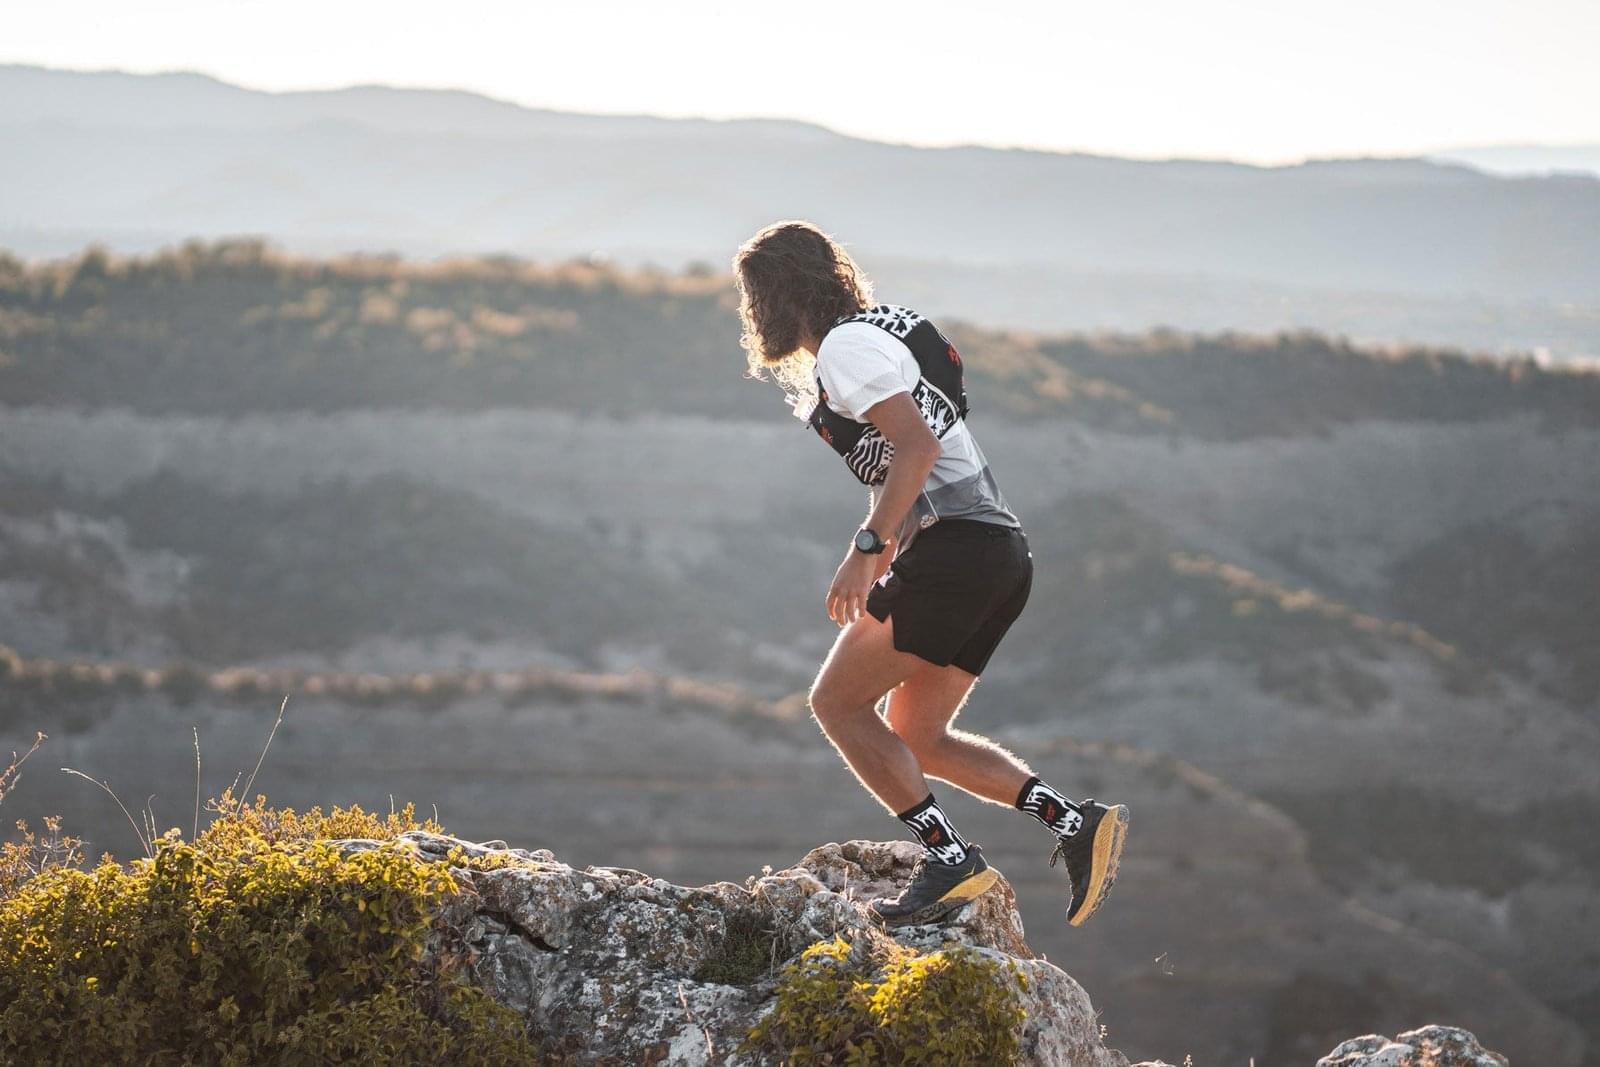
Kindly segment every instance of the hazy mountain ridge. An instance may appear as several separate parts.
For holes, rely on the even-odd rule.
[[[1536,175],[1563,173],[1600,176],[1600,144],[1506,144],[1462,147],[1434,153],[1429,158],[1465,164],[1493,173],[1511,176]]]
[[[868,260],[904,263],[884,276],[923,286],[932,305],[979,321],[1102,326],[1184,325],[1198,298],[1238,327],[1333,327],[1363,338],[1466,341],[1496,350],[1543,347],[1562,357],[1600,355],[1595,299],[1600,277],[1600,179],[1568,176],[1505,180],[1463,166],[1418,160],[1332,160],[1275,168],[1195,161],[1154,162],[978,147],[926,149],[857,140],[799,123],[682,120],[545,113],[461,93],[373,88],[299,94],[259,94],[191,75],[89,74],[0,67],[0,118],[13,158],[0,179],[0,241],[33,253],[59,252],[97,238],[141,250],[193,236],[261,234],[317,252],[396,249],[415,255],[508,251],[548,258],[599,253],[634,263],[722,262],[737,242],[774,217],[807,216],[844,236]],[[1004,295],[985,296],[989,271],[1020,266],[1047,283],[1019,315]],[[1081,272],[1098,279],[1097,299],[1076,298],[1072,281]],[[1262,285],[1288,289],[1288,306],[1260,300]],[[1155,303],[1141,279],[1157,279]]]
[[[331,90],[268,92],[243,88],[203,73],[177,72],[149,75],[110,70],[73,71],[0,63],[0,125],[61,122],[84,126],[145,128],[212,128],[259,124],[282,128],[318,123],[350,123],[398,133],[428,134],[443,133],[489,138],[522,138],[541,135],[588,136],[670,136],[688,131],[702,134],[723,131],[788,135],[805,140],[845,137],[819,126],[795,120],[672,118],[650,115],[587,114],[529,107],[464,90],[363,85]]]

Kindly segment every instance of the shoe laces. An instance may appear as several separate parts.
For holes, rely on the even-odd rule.
[[[1054,847],[1049,858],[1049,866],[1054,867],[1058,859],[1066,860],[1068,851],[1068,840],[1070,839],[1058,837]]]

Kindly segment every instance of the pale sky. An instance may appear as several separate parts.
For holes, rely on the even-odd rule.
[[[1471,144],[1600,142],[1600,0],[1115,0],[996,3],[810,1],[805,4],[583,0],[560,4],[471,0],[0,0],[0,61],[84,69],[197,70],[253,88],[281,90],[369,83],[468,89],[530,105],[577,111],[801,118],[872,139],[928,144],[979,143],[1150,157],[1199,156],[1281,163],[1311,156],[1412,154]]]

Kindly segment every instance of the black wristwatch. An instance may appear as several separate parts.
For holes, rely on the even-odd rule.
[[[855,549],[865,554],[872,555],[880,554],[887,548],[887,543],[881,539],[877,533],[864,525],[855,535],[854,540]]]

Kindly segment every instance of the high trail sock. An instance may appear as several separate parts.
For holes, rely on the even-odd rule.
[[[1037,776],[1032,776],[1022,787],[1015,805],[1017,809],[1032,816],[1061,837],[1071,837],[1077,833],[1083,822],[1081,808],[1070,800],[1040,780]]]
[[[946,865],[959,865],[968,859],[969,845],[955,830],[931,793],[924,801],[897,816],[922,844],[932,860]]]

